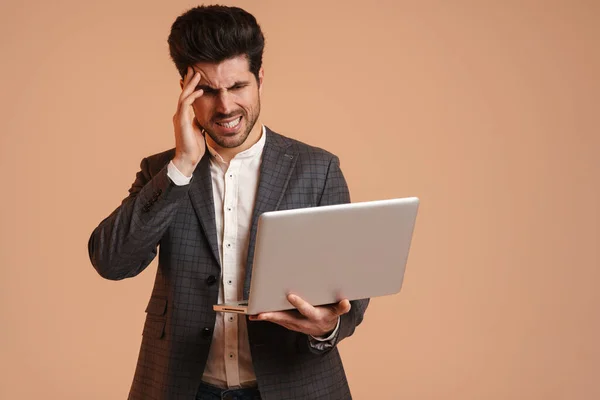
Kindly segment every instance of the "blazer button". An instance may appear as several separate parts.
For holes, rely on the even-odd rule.
[[[211,275],[207,277],[206,282],[207,285],[211,286],[215,284],[217,280],[215,276],[213,275]]]
[[[210,338],[210,337],[212,333],[212,329],[207,327],[206,327],[202,329],[202,337],[206,338]]]

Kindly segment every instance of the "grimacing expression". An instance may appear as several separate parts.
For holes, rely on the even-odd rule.
[[[262,89],[263,69],[260,69],[258,83],[254,74],[250,72],[248,59],[243,55],[229,59],[217,64],[213,63],[199,63],[193,66],[194,71],[201,72],[201,79],[195,90],[201,89],[205,92],[201,97],[197,98],[193,104],[197,122],[212,139],[218,145],[223,148],[234,148],[243,144],[248,137],[258,118],[260,111],[260,97]]]

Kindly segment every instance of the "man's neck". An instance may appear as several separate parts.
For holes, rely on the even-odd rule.
[[[209,135],[206,135],[206,139],[208,143],[221,157],[224,161],[228,163],[238,154],[250,148],[260,140],[262,134],[263,126],[261,122],[257,120],[252,130],[245,141],[240,146],[233,148],[224,148],[220,146],[212,140]]]

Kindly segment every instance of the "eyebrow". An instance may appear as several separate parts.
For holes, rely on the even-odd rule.
[[[206,85],[196,85],[196,90],[202,89],[203,91],[208,92],[215,92],[220,90],[221,89],[210,87],[212,86]],[[229,90],[237,86],[245,86],[249,85],[249,81],[236,81],[233,85],[225,89]]]

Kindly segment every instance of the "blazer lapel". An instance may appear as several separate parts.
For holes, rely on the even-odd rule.
[[[216,230],[215,211],[212,187],[212,183],[210,167],[210,155],[207,149],[205,154],[196,168],[194,172],[194,178],[191,183],[189,194],[193,207],[204,231],[205,236],[208,241],[214,257],[220,267],[220,260]]]
[[[261,163],[258,189],[254,208],[253,212],[246,266],[246,275],[244,285],[244,299],[248,299],[252,272],[254,250],[258,221],[259,216],[264,212],[277,210],[282,199],[298,157],[298,153],[291,143],[279,135],[266,128],[266,140]]]

